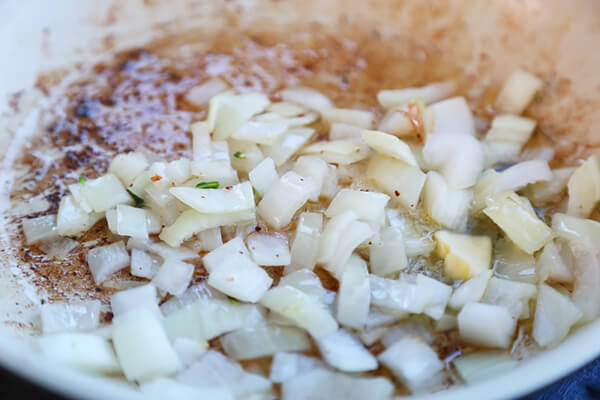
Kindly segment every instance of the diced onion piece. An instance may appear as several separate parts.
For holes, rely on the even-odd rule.
[[[341,123],[331,123],[329,131],[329,140],[357,139],[361,138],[361,133],[363,129],[357,126]]]
[[[92,225],[92,219],[91,215],[84,211],[74,199],[72,195],[69,195],[62,198],[59,207],[56,219],[56,228],[59,234],[63,236],[70,236],[77,235],[88,230]]]
[[[108,172],[118,177],[123,185],[127,186],[133,182],[135,178],[143,172],[149,165],[146,156],[140,152],[133,152],[129,153],[119,154],[111,161]]]
[[[279,119],[281,120],[269,121],[249,121],[240,126],[231,136],[234,139],[267,145],[271,145],[277,141],[288,129],[288,125],[285,120]]]
[[[259,93],[248,93],[237,95],[228,92],[224,92],[212,98],[209,105],[208,123],[208,127],[215,140],[223,140],[229,137],[253,116],[263,111],[270,103],[269,99],[263,94]]]
[[[360,127],[366,129],[373,128],[375,123],[375,116],[372,112],[368,111],[352,109],[332,108],[321,110],[321,115],[324,121],[328,123],[343,123]]]
[[[323,366],[322,362],[316,358],[296,353],[289,353],[281,352],[274,355],[271,363],[269,379],[273,382],[278,383],[282,383],[295,376],[311,371],[311,370],[324,367]]]
[[[435,320],[440,319],[444,313],[448,302],[452,293],[452,288],[449,286],[435,279],[419,274],[416,279],[417,290],[422,295],[427,295],[428,297],[424,308],[423,313]]]
[[[185,95],[185,99],[189,102],[196,106],[202,106],[208,103],[211,98],[222,92],[228,88],[227,84],[219,78],[212,78],[198,85],[191,88]]]
[[[147,284],[141,286],[117,292],[111,296],[111,309],[115,317],[118,317],[132,311],[134,312],[142,309],[150,311],[159,317],[162,317],[158,305],[159,301],[157,297],[156,288],[153,284]]]
[[[278,167],[282,165],[304,146],[313,135],[315,131],[313,128],[293,128],[289,130],[273,144],[268,146],[264,145],[260,146],[265,156],[272,158],[275,163]]]
[[[252,186],[249,181],[221,189],[202,189],[186,187],[174,187],[170,189],[171,194],[179,200],[199,212],[205,214],[217,214],[234,213],[253,209],[255,205]]]
[[[425,313],[435,319],[439,319],[443,313],[451,294],[451,288],[433,279],[425,277],[424,275],[418,275],[414,283],[403,280],[389,279],[379,277],[372,274],[370,275],[371,303],[374,305],[386,311],[396,313]]]
[[[222,400],[234,400],[233,395],[229,389],[223,387],[215,388],[210,388],[204,387],[202,388],[180,383],[170,378],[159,378],[148,382],[140,384],[140,390],[146,399],[159,400],[201,399]]]
[[[209,229],[222,226],[230,226],[239,223],[253,220],[255,215],[253,210],[247,210],[233,213],[219,214],[202,214],[194,210],[187,210],[180,215],[173,224],[163,229],[159,236],[159,238],[166,242],[169,246],[176,247],[180,245],[184,241],[190,238],[195,234],[203,231]]]
[[[282,101],[284,102],[279,102],[271,103],[267,108],[268,111],[278,114],[283,117],[295,117],[305,113],[307,109],[291,102]]]
[[[540,207],[558,201],[561,197],[561,193],[563,193],[567,186],[568,181],[575,169],[570,167],[552,169],[552,177],[550,180],[529,185],[522,192],[535,206]]]
[[[533,99],[537,91],[541,89],[543,85],[543,81],[531,73],[521,70],[517,70],[512,73],[504,84],[496,100],[496,107],[499,111],[514,114],[521,114]]]
[[[298,87],[292,88],[285,89],[280,92],[281,98],[285,101],[301,105],[314,110],[319,111],[330,108],[334,105],[329,98],[314,89],[302,87]]]
[[[260,163],[265,158],[259,147],[254,143],[239,140],[229,139],[228,141],[231,161],[231,165],[235,170],[248,173]]]
[[[316,184],[312,180],[306,179],[291,170],[280,178],[266,193],[258,205],[257,210],[258,214],[267,224],[276,229],[279,229],[289,224],[297,210],[301,208],[306,202],[315,188]]]
[[[512,163],[517,162],[520,158],[521,148],[520,144],[511,142],[489,141],[484,141],[481,143],[484,154],[484,163],[485,167],[491,167],[500,163]]]
[[[131,249],[131,275],[147,279],[151,279],[155,276],[158,271],[159,263],[156,259],[146,252],[142,250],[136,249]]]
[[[421,98],[427,104],[439,101],[453,94],[456,89],[456,83],[449,81],[443,82],[435,82],[422,87],[409,88],[392,90],[383,90],[378,92],[377,97],[378,101],[384,108],[388,109],[404,105],[412,101],[416,98]]]
[[[316,339],[318,339],[338,329],[338,324],[325,307],[319,300],[291,286],[278,286],[269,290],[261,299],[260,303],[271,310],[280,314],[291,320],[298,326],[305,329]]]
[[[122,236],[129,236],[141,240],[148,240],[147,218],[145,210],[121,204],[117,206],[114,216],[114,220],[116,233]]]
[[[56,226],[56,215],[47,215],[23,220],[22,225],[26,244],[29,245],[44,240],[55,238],[58,234]]]
[[[400,110],[396,109],[390,109],[388,112],[379,123],[377,127],[378,130],[386,133],[400,137],[408,136],[412,136],[416,133],[415,127],[407,115],[403,111],[408,112],[407,107],[402,107]]]
[[[518,364],[516,360],[510,357],[510,355],[504,352],[491,351],[489,352],[477,352],[472,354],[468,354],[455,358],[452,362],[463,380],[469,384],[497,376],[504,372],[514,369]]]
[[[441,380],[441,373],[444,367],[443,363],[439,359],[435,351],[428,346],[420,337],[407,337],[398,341],[378,356],[379,361],[392,371],[395,376],[414,393],[424,392],[436,386]]]
[[[528,254],[532,254],[544,246],[553,236],[552,230],[542,221],[537,216],[531,205],[527,199],[519,196],[513,192],[507,191],[496,194],[486,200],[487,207],[483,211],[493,222],[501,228],[511,241]]]
[[[444,267],[447,275],[456,280],[465,280],[476,276],[489,269],[492,252],[492,248],[491,239],[486,236],[475,236],[467,234],[461,234],[448,231],[439,231],[434,234],[437,244],[437,252],[439,257],[444,259]]]
[[[471,201],[473,197],[473,193],[469,190],[462,189],[454,189],[450,187],[443,177],[434,171],[430,171],[427,175],[427,179],[423,191],[423,207],[427,214],[436,222],[446,228],[461,231],[466,230],[467,218]]]
[[[394,390],[394,386],[388,379],[381,377],[371,378],[361,377],[357,377],[345,374],[337,373],[322,368],[318,368],[312,371],[297,375],[283,382],[282,387],[282,398],[288,400],[325,399],[334,399],[339,398],[347,400],[360,400],[364,399],[377,400],[385,400],[390,399]]]
[[[462,135],[475,136],[476,133],[474,119],[471,110],[464,97],[453,97],[433,104],[428,107],[434,114],[434,127],[431,134],[441,134]]]
[[[410,148],[407,144],[396,137],[387,133],[370,130],[363,130],[361,135],[364,142],[366,143],[377,152],[393,158],[412,166],[419,166]]]
[[[457,319],[455,315],[445,313],[440,319],[435,322],[434,327],[434,332],[445,332],[457,329],[458,325]]]
[[[211,251],[223,245],[221,229],[218,227],[202,231],[197,234],[197,240],[195,244],[200,251]]]
[[[535,260],[533,256],[524,252],[509,240],[502,238],[496,241],[494,248],[494,263],[495,275],[510,280],[528,283],[535,283]]]
[[[264,195],[269,189],[272,185],[276,183],[279,178],[273,159],[267,157],[249,172],[249,179],[253,187],[260,195]]]
[[[193,364],[187,369],[179,373],[176,378],[179,382],[203,389],[220,390],[226,390],[233,393],[233,399],[260,399],[267,395],[271,389],[271,384],[268,379],[258,375],[246,372],[237,362],[229,359],[220,352],[213,350],[209,350],[201,359]],[[208,396],[199,398],[213,399]]]
[[[160,268],[153,279],[153,283],[160,289],[176,296],[181,295],[187,288],[192,278],[194,270],[194,265],[177,260],[166,260]]]
[[[370,290],[369,277],[366,262],[356,255],[352,255],[344,267],[340,277],[340,284],[336,299],[336,318],[340,324],[356,329],[363,329],[369,313],[370,299]]]
[[[170,182],[177,185],[181,184],[186,181],[191,177],[191,160],[187,158],[179,158],[181,159],[174,160],[166,164],[165,171],[168,178]]]
[[[130,256],[126,249],[123,240],[112,244],[98,247],[89,250],[87,257],[87,262],[93,277],[96,284],[100,284],[109,278],[109,276],[118,271],[130,265]]]
[[[589,249],[595,250],[600,240],[600,223],[593,220],[575,217],[560,213],[554,213],[552,220],[552,228],[556,234],[558,236],[569,241],[583,246]]]
[[[42,329],[44,334],[49,334],[63,332],[86,331],[91,331],[97,328],[99,323],[100,311],[101,303],[96,300],[81,302],[58,302],[41,305],[41,315]]]
[[[309,350],[311,346],[310,340],[307,334],[303,331],[296,328],[288,327],[277,327],[266,325],[258,325],[253,327],[243,328],[227,334],[220,339],[221,344],[226,354],[230,357],[236,360],[245,360],[268,356],[272,355],[279,352],[294,351],[302,351]]]
[[[600,293],[600,261],[599,261],[596,248],[591,248],[576,242],[572,242],[571,247],[575,260],[575,267],[573,272],[575,277],[572,293],[572,300],[574,303],[583,314],[580,322],[588,322],[593,320],[600,315],[600,296],[597,295]]]
[[[204,181],[210,181],[217,180],[223,185],[238,183],[237,172],[231,168],[229,148],[228,143],[224,141],[211,141],[208,124],[203,121],[192,124],[191,128],[193,136],[193,161],[191,165],[191,171],[192,175],[198,176]]]
[[[536,296],[537,292],[535,285],[528,283],[511,281],[495,277],[492,277],[488,283],[485,293],[481,301],[483,303],[502,306],[508,310],[514,319],[521,319],[529,317],[529,301]]]
[[[321,213],[303,212],[299,217],[295,236],[291,248],[291,255],[290,266],[286,267],[285,274],[295,270],[299,270],[304,268],[312,270],[315,266],[318,253],[322,227],[323,227],[323,216]]]
[[[399,341],[408,338],[419,338],[425,343],[432,344],[435,338],[432,328],[431,320],[423,317],[417,316],[405,319],[401,321],[395,326],[388,330],[388,332],[381,338],[381,343],[385,348],[389,348]]]
[[[347,139],[345,140],[341,140],[318,142],[309,145],[302,149],[301,154],[308,155],[314,155],[328,162],[343,165],[351,164],[362,160],[366,158],[370,155],[369,147],[364,143],[354,140]]]
[[[371,346],[381,339],[386,333],[390,329],[387,327],[377,327],[373,328],[366,328],[358,332],[357,334],[361,341],[363,343],[367,346]]]
[[[148,186],[152,183],[151,179],[154,174],[151,170],[146,170],[136,176],[136,177],[131,184],[127,185],[127,190],[128,190],[139,197],[145,200],[146,193],[145,191]],[[91,212],[91,206],[90,209]]]
[[[113,333],[112,340],[123,371],[127,380],[143,381],[174,373],[182,367],[178,357],[171,345],[158,316],[150,310],[144,309],[139,309],[119,316],[113,319]]]
[[[423,151],[423,156],[425,161],[430,168],[438,170],[445,178],[450,186],[457,189],[462,189],[470,187],[476,183],[483,169],[484,159],[483,149],[481,143],[474,137],[467,135],[460,135],[452,133],[444,134],[428,135]]]
[[[483,296],[487,287],[489,281],[493,273],[492,269],[488,269],[462,283],[454,292],[451,297],[449,302],[449,306],[454,309],[461,309],[466,304],[470,302],[479,302]]]
[[[48,256],[60,260],[64,259],[71,251],[81,244],[77,241],[66,237],[60,237],[52,239],[43,241],[38,244],[39,249],[44,252]]]
[[[315,112],[311,112],[296,117],[290,118],[286,118],[285,121],[291,129],[292,128],[302,127],[312,123],[319,119],[319,115]]]
[[[323,183],[321,190],[321,196],[329,199],[333,197],[336,193],[338,189],[338,183],[337,166],[329,164],[327,173],[324,178]]]
[[[89,333],[60,333],[37,338],[37,344],[43,356],[53,361],[75,368],[89,372],[103,374],[118,374],[121,370],[112,347],[108,341],[100,336]]]
[[[490,130],[486,133],[485,141],[497,141],[515,143],[522,145],[528,142],[536,126],[536,121],[532,119],[509,114],[496,115],[492,121]]]
[[[322,285],[321,281],[317,275],[312,271],[304,269],[303,270],[299,270],[284,276],[279,280],[279,285],[284,286],[290,286],[302,291],[303,292],[320,300],[325,300],[326,292]]]
[[[160,256],[163,260],[170,259],[183,260],[195,258],[199,255],[194,251],[186,248],[173,248],[161,242],[147,241],[141,241],[130,238],[127,243],[127,249],[137,249],[147,251]]]
[[[512,340],[516,326],[516,321],[505,307],[501,306],[477,303],[472,302],[466,304],[458,315],[458,321],[459,331],[461,339],[470,344],[485,347],[508,348]]]
[[[208,284],[212,287],[230,296],[242,301],[253,302],[257,302],[272,284],[272,280],[267,273],[254,262],[249,256],[242,241],[240,245],[241,238],[238,237],[211,252],[204,257],[204,263],[211,266],[206,268],[210,271]],[[225,252],[230,248],[237,248],[241,249],[233,252]]]
[[[403,206],[409,209],[416,209],[426,179],[426,175],[417,167],[412,167],[391,158],[380,156],[373,156],[370,160],[366,172],[367,178],[371,179],[387,194],[393,198],[397,199]]]
[[[568,209],[567,214],[578,217],[587,218],[590,214],[600,199],[600,165],[597,157],[593,154],[580,166],[575,170],[569,179],[568,184]]]
[[[341,371],[348,372],[353,372],[368,371],[376,369],[378,365],[377,361],[373,355],[365,348],[356,336],[343,329],[339,329],[317,340],[317,345],[325,361],[331,366]]]
[[[179,338],[186,338],[198,341],[209,340],[228,332],[264,323],[265,319],[261,308],[256,305],[234,303],[229,300],[204,298],[195,301],[167,314],[164,319],[164,325],[168,336],[173,341]]]
[[[386,227],[381,233],[380,241],[370,246],[370,258],[369,260],[371,272],[377,275],[384,276],[406,269],[408,267],[408,263],[405,249],[404,238],[401,230],[395,227]]]
[[[290,264],[290,255],[288,243],[285,236],[259,233],[253,233],[248,236],[247,241],[250,252],[254,261],[261,266],[285,266]]]
[[[133,200],[127,192],[119,180],[115,175],[109,173],[96,179],[86,181],[82,187],[82,196],[95,212],[100,212],[105,211],[119,204],[129,204],[133,203]]]
[[[536,273],[539,283],[543,283],[547,281],[552,282],[560,283],[564,282],[568,283],[573,281],[574,277],[571,269],[573,260],[565,258],[572,255],[567,245],[561,245],[551,241],[545,245],[543,250],[537,259],[536,266]]]
[[[81,209],[88,213],[92,212],[92,209],[85,199],[82,194],[83,183],[77,182],[79,183],[74,183],[68,186],[69,190],[70,191],[75,202]]]
[[[331,201],[325,213],[327,217],[331,218],[339,215],[345,212],[350,211],[354,212],[359,219],[379,225],[385,224],[385,208],[390,198],[385,194],[374,192],[367,192],[358,190],[346,189],[341,189]]]
[[[311,156],[302,156],[297,159],[292,170],[304,178],[314,181],[315,185],[315,189],[313,193],[311,193],[310,200],[313,201],[318,201],[322,190],[325,179],[329,172],[328,164],[323,160],[317,157]]]
[[[204,340],[200,340],[200,341],[182,337],[180,338],[176,338],[173,342],[173,347],[184,366],[188,366],[197,360],[203,355],[205,354],[209,347],[208,342]]]
[[[538,344],[543,347],[551,347],[556,345],[563,341],[571,328],[582,316],[581,312],[569,298],[549,286],[543,284],[539,286],[539,293],[537,297],[536,309],[533,328],[533,337]]]

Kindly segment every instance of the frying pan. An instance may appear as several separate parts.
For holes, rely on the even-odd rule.
[[[46,99],[34,87],[39,73],[80,63],[89,63],[107,58],[112,52],[143,44],[153,39],[197,27],[207,30],[266,24],[283,29],[289,24],[310,25],[316,21],[333,29],[340,23],[355,23],[367,29],[375,29],[385,38],[410,37],[464,69],[465,74],[486,84],[497,85],[516,67],[523,68],[541,77],[547,83],[539,101],[530,107],[529,114],[540,121],[540,128],[556,142],[559,156],[577,159],[600,143],[600,53],[593,50],[600,39],[600,2],[592,0],[398,0],[234,0],[223,2],[196,0],[159,1],[151,0],[106,1],[76,0],[36,1],[0,0],[0,125],[0,210],[3,215],[0,225],[0,337],[0,364],[22,376],[71,397],[97,399],[141,398],[129,385],[117,380],[90,376],[40,359],[31,349],[31,336],[39,325],[36,307],[41,299],[35,288],[23,278],[22,267],[8,250],[14,245],[9,239],[10,221],[36,208],[37,204],[11,204],[8,197],[12,177],[17,173],[12,167],[14,158],[24,151],[23,146],[30,136],[44,133],[36,129],[36,115]],[[600,320],[576,330],[562,345],[522,362],[516,369],[477,384],[453,388],[429,397],[437,399],[508,398],[526,394],[571,372],[600,355]]]

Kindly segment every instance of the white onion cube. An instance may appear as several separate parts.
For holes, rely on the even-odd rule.
[[[458,315],[458,321],[459,331],[461,339],[470,344],[485,347],[508,348],[512,341],[516,326],[516,321],[505,307],[501,306],[477,303],[467,303]]]
[[[166,260],[159,269],[153,280],[154,285],[158,288],[176,296],[181,295],[187,288],[192,279],[194,268],[192,264],[187,263],[177,260]]]
[[[291,248],[291,252],[290,266],[285,268],[285,274],[291,271],[305,268],[311,270],[314,268],[318,254],[321,232],[323,224],[323,216],[321,213],[305,212],[300,214],[294,239]]]
[[[48,303],[41,306],[41,313],[42,329],[44,334],[49,334],[61,332],[86,331],[90,331],[96,328],[99,324],[100,310],[101,305],[99,301],[93,300],[94,301],[76,302],[67,303],[63,302]]]
[[[248,236],[247,240],[247,244],[253,259],[258,265],[265,266],[284,266],[289,265],[291,258],[287,239],[284,235],[280,235],[257,233],[253,233]]]
[[[110,173],[95,179],[85,181],[82,187],[82,196],[95,212],[100,212],[105,211],[119,204],[128,204],[133,203],[133,199],[131,197],[126,191],[122,184],[116,176]]]
[[[381,193],[347,189],[341,189],[335,196],[330,203],[325,213],[327,217],[331,218],[341,214],[347,211],[353,211],[359,219],[379,225],[383,225],[385,221],[385,209],[390,197]]]
[[[356,255],[352,255],[342,271],[340,279],[340,285],[336,300],[336,317],[339,323],[359,330],[363,328],[366,322],[369,311],[370,303],[370,290],[369,277],[366,262]]]
[[[109,278],[109,276],[118,271],[130,265],[130,256],[126,249],[123,240],[112,244],[98,247],[91,249],[87,255],[87,262],[96,284],[100,284]]]
[[[377,361],[373,355],[364,347],[357,337],[345,330],[340,329],[316,341],[317,345],[325,361],[331,366],[341,371],[348,372],[370,371],[376,369],[378,365]]]
[[[308,335],[303,331],[296,328],[286,327],[280,327],[265,325],[256,325],[258,326],[240,329],[224,335],[220,340],[222,346],[226,354],[236,360],[245,360],[268,356],[272,355],[279,352],[294,351],[304,351],[310,349],[311,345]]]

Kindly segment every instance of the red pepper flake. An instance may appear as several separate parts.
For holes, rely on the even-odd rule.
[[[225,189],[227,190],[231,190],[232,188],[232,186],[226,186]]]
[[[414,103],[409,103],[407,111],[400,109],[398,109],[395,111],[405,116],[413,126],[417,132],[417,137],[421,143],[425,140],[425,125],[422,113],[420,108]]]
[[[154,182],[158,181],[162,179],[162,177],[158,175],[153,176],[151,177],[151,181]]]
[[[400,192],[398,190],[394,190],[395,197],[396,195],[397,197],[400,196]]]

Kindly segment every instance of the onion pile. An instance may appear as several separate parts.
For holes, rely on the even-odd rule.
[[[186,94],[194,103],[208,103],[207,120],[192,123],[193,159],[150,160],[144,151],[116,155],[105,175],[71,184],[56,214],[24,221],[25,241],[65,256],[77,238],[103,217],[118,241],[89,250],[86,260],[95,283],[101,286],[114,273],[125,268],[148,284],[115,293],[110,303],[114,318],[108,328],[99,326],[100,303],[54,303],[41,308],[44,335],[37,341],[44,355],[74,367],[101,374],[121,375],[140,384],[142,392],[157,398],[267,399],[279,394],[285,399],[326,398],[389,399],[395,391],[391,376],[413,393],[437,391],[457,380],[472,382],[516,365],[511,350],[520,321],[532,320],[531,337],[540,348],[558,345],[577,323],[593,320],[600,314],[600,268],[596,246],[600,233],[600,223],[588,219],[600,198],[600,164],[594,155],[578,167],[550,169],[547,159],[524,159],[519,155],[535,129],[536,121],[520,116],[543,83],[523,70],[511,75],[496,100],[497,114],[488,132],[477,131],[473,114],[464,97],[454,97],[455,85],[451,82],[434,83],[424,87],[381,91],[377,98],[386,112],[382,118],[370,110],[336,108],[326,96],[310,88],[287,88],[278,93],[276,103],[261,93],[236,93],[222,80],[211,79]],[[464,354],[453,359],[454,373],[438,354],[434,341],[437,334],[462,340]],[[242,368],[238,360],[272,359],[269,376]],[[191,284],[195,270],[192,259],[202,257],[206,280]],[[318,119],[330,128],[329,140],[313,141]],[[568,200],[552,207],[544,220],[534,207],[545,207],[559,198],[568,189]],[[386,369],[389,377],[375,377],[367,371]],[[327,274],[336,284],[324,287],[320,278]],[[498,172],[493,166],[508,163],[513,165]],[[223,353],[209,348],[216,339]],[[490,348],[470,355],[469,348]]]

